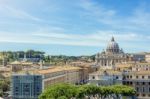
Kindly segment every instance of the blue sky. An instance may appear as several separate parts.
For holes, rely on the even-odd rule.
[[[150,0],[58,0],[0,0],[0,51],[7,50],[12,50],[14,51],[19,50],[23,50],[32,49],[44,51],[49,54],[56,55],[62,54],[65,55],[91,55],[101,51],[106,48],[107,44],[112,36],[114,36],[116,40],[119,44],[121,48],[123,48],[125,52],[137,52],[150,51],[150,27],[149,29],[150,23]]]

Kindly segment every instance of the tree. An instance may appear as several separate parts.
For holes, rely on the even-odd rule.
[[[66,99],[68,99],[69,97],[69,99],[75,96],[76,94],[76,90],[77,92],[76,87],[76,86],[68,84],[56,84],[58,85],[51,86],[44,91],[45,92],[40,95],[40,99],[65,99],[65,97],[68,97]]]
[[[99,98],[100,96],[100,99],[110,98],[112,97],[116,99],[120,99],[120,96],[134,96],[136,92],[135,91],[132,87],[121,85],[105,86],[101,87],[103,86],[87,85],[80,85],[76,86],[78,85],[64,84],[56,84],[58,85],[51,86],[44,91],[39,97],[39,99],[85,99],[86,97],[90,99],[91,97],[95,97]]]
[[[2,80],[0,80],[0,96],[4,96],[5,92],[9,91],[10,85],[10,81],[6,79]]]

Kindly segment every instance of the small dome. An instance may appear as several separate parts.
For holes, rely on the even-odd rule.
[[[116,43],[114,38],[113,36],[110,42],[109,42],[107,46],[106,51],[112,53],[119,53],[120,50],[119,47],[118,43]]]
[[[103,48],[103,52],[102,50],[101,54],[105,54],[105,50]]]

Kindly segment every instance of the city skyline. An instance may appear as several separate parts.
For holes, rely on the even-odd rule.
[[[44,0],[40,1],[32,0],[21,1],[17,0],[9,1],[11,0],[0,0],[0,46],[0,51],[7,50],[24,50],[31,49],[44,51],[49,54],[56,55],[62,54],[63,55],[91,55],[101,51],[106,48],[107,43],[109,42],[112,36],[114,36],[120,47],[124,49],[125,52],[137,52],[150,51],[149,43],[150,39],[150,31],[149,26],[150,22],[148,20],[150,16],[150,12],[148,4],[150,3],[150,1],[146,0],[131,0],[133,1],[125,0],[121,0],[123,1],[117,0],[115,2],[112,0],[103,1],[105,0],[81,0],[75,1],[65,0],[61,0],[58,2],[54,0]]]

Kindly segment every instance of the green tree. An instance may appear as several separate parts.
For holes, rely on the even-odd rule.
[[[6,93],[5,92],[9,91],[10,87],[10,81],[6,79],[2,80],[0,80],[0,96],[2,96]]]
[[[66,99],[63,97],[67,97],[67,99],[69,98],[69,99],[73,97],[75,97],[76,93],[76,86],[68,84],[56,84],[58,85],[51,86],[45,90],[43,94],[40,95],[40,99],[54,99],[52,98],[57,99]]]
[[[106,86],[101,87],[93,85],[80,85],[76,86],[78,85],[64,84],[56,84],[58,85],[51,86],[44,91],[39,97],[39,99],[82,99],[94,97],[98,97],[98,98],[100,97],[102,99],[114,97],[116,99],[120,99],[120,96],[134,96],[136,92],[135,91],[132,87],[120,85]]]

